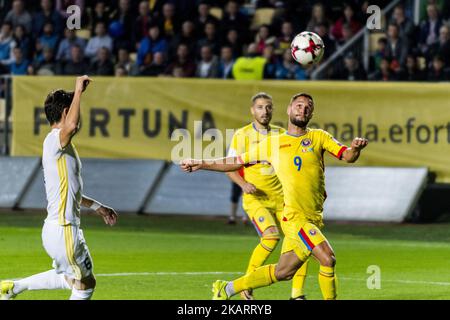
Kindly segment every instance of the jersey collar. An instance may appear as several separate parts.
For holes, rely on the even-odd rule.
[[[257,129],[254,122],[252,122],[252,126],[254,130],[261,134],[266,135],[271,131],[271,129],[270,124],[267,131],[268,132],[263,132]]]

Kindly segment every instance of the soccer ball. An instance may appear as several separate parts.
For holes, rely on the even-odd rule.
[[[321,60],[324,54],[324,44],[322,39],[315,33],[306,31],[299,34],[295,37],[291,43],[291,51],[293,59],[303,66],[307,66],[311,65],[316,64]]]

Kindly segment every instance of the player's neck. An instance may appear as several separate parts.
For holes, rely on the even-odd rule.
[[[261,124],[258,122],[257,121],[253,121],[253,126],[256,131],[260,132],[263,131],[261,132],[266,132],[270,131],[270,124],[265,125]]]
[[[288,127],[288,131],[287,133],[292,136],[299,136],[297,137],[307,134],[308,128],[307,130],[307,126],[301,127],[299,127],[295,125],[290,123]]]

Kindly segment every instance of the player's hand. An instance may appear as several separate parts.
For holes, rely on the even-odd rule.
[[[358,137],[352,141],[351,148],[357,151],[359,151],[365,148],[368,144],[368,140],[364,138],[360,138]]]
[[[116,224],[118,217],[118,215],[114,209],[104,205],[95,211],[103,218],[103,219],[106,225],[113,226]]]
[[[78,77],[77,77],[76,81],[75,92],[83,92],[85,91],[92,80],[89,76],[85,75],[84,76]]]
[[[257,189],[256,188],[253,184],[249,183],[246,182],[242,187],[241,187],[244,193],[248,194],[252,194],[256,193]]]
[[[201,169],[202,165],[202,160],[190,159],[185,159],[180,162],[180,168],[184,171],[188,173],[190,173],[198,170]]]

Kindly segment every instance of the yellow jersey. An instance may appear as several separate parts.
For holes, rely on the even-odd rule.
[[[276,175],[272,166],[267,161],[245,166],[243,171],[240,171],[241,176],[249,183],[253,184],[258,191],[252,196],[260,198],[272,198],[280,196],[282,197],[282,186]],[[267,138],[281,134],[285,132],[285,129],[274,125],[270,125],[270,130],[266,132],[260,131],[255,127],[254,122],[237,130],[233,137],[229,147],[228,156],[238,156],[250,151]],[[246,197],[250,195],[243,195]]]
[[[283,187],[284,199],[284,220],[305,220],[322,227],[323,209],[323,204],[326,198],[324,169],[324,151],[328,152],[340,159],[347,147],[338,142],[333,136],[324,130],[307,128],[306,134],[299,136],[290,135],[286,133],[276,136],[270,136],[258,144],[257,148],[254,148],[240,156],[240,161],[247,165],[264,161],[270,162]]]

